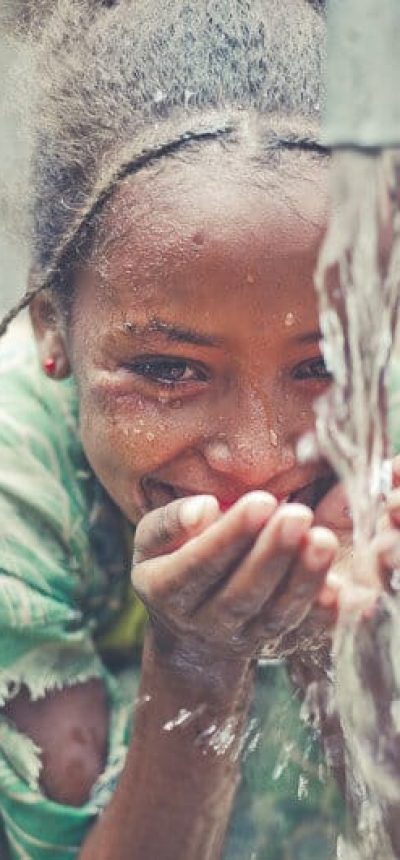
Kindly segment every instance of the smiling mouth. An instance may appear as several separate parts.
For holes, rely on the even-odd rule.
[[[330,475],[319,478],[307,485],[294,492],[288,497],[287,501],[300,503],[308,506],[311,510],[315,510],[318,505],[326,494],[330,491],[337,481],[336,477],[331,474]]]
[[[142,484],[142,488],[148,510],[151,510],[165,505],[177,499],[199,494],[198,491],[189,492],[165,482],[158,481],[151,479],[145,479]],[[306,485],[297,489],[287,496],[278,499],[280,503],[286,503],[295,502],[305,505],[314,511],[322,499],[334,485],[337,479],[331,474],[331,475],[318,478]],[[221,512],[227,512],[238,500],[238,498],[230,499],[222,499],[217,497]]]

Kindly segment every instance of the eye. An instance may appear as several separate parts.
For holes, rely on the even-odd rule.
[[[332,376],[327,369],[323,358],[320,356],[318,357],[304,362],[297,366],[293,372],[293,378],[297,380],[304,380],[331,381]]]
[[[139,359],[129,364],[129,370],[138,375],[154,383],[171,386],[193,382],[206,381],[208,378],[206,370],[196,363],[184,359],[179,357],[161,356],[153,356]]]

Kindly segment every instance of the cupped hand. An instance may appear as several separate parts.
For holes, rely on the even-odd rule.
[[[264,492],[253,492],[243,496],[227,513],[221,513],[216,499],[209,495],[177,500],[146,515],[139,524],[136,535],[132,581],[135,589],[147,607],[155,629],[170,635],[178,645],[199,646],[203,655],[241,655],[247,659],[257,654],[262,647],[279,648],[279,640],[299,626],[318,597],[337,550],[337,540],[331,530],[315,524],[312,510],[297,503],[279,504],[274,497]]]
[[[368,547],[363,561],[359,554],[353,552],[352,524],[347,497],[342,484],[336,484],[322,500],[315,512],[315,523],[333,530],[339,541],[339,550],[331,567],[325,583],[318,596],[318,604],[325,608],[343,608],[348,612],[363,610],[363,614],[367,615],[372,611],[379,597],[384,591],[392,595],[398,587],[396,583],[400,566],[400,456],[396,456],[392,461],[393,487],[386,500],[375,536]],[[366,576],[356,566],[365,563],[367,567]]]

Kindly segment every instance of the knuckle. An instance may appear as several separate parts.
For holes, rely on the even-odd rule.
[[[169,527],[169,521],[168,512],[166,508],[162,506],[157,512],[157,517],[155,523],[155,529],[154,538],[157,545],[158,546],[168,543],[171,537]]]
[[[143,602],[148,608],[161,609],[165,611],[172,609],[176,600],[177,587],[175,581],[171,579],[167,572],[160,564],[160,559],[156,559],[156,563],[152,560],[142,562],[133,566],[131,579],[133,588]]]
[[[145,561],[141,562],[134,562],[132,569],[131,578],[132,586],[141,599],[144,599],[148,592],[150,580],[148,566]]]
[[[143,602],[147,605],[158,606],[162,601],[165,590],[165,586],[163,582],[163,578],[159,569],[156,570],[153,561],[144,561],[133,566],[131,578],[133,588]]]
[[[178,509],[176,504],[173,503],[164,507],[159,510],[159,517],[157,523],[157,540],[160,545],[170,543],[176,536],[179,529],[179,524]]]
[[[148,514],[147,514],[141,519],[136,528],[134,540],[134,563],[138,563],[143,559],[145,559],[151,545],[151,537],[153,530],[152,526],[153,512]]]
[[[135,562],[140,562],[163,548],[168,546],[176,537],[179,529],[179,522],[178,509],[176,504],[172,503],[149,513],[145,515],[138,525],[136,530],[134,546],[134,558]]]

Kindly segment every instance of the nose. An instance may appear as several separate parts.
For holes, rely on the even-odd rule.
[[[289,442],[291,433],[285,431],[283,423],[268,405],[254,396],[243,399],[233,415],[219,423],[216,431],[208,436],[204,443],[203,453],[210,468],[217,473],[224,474],[245,490],[262,488],[294,467],[296,460],[293,442]]]

